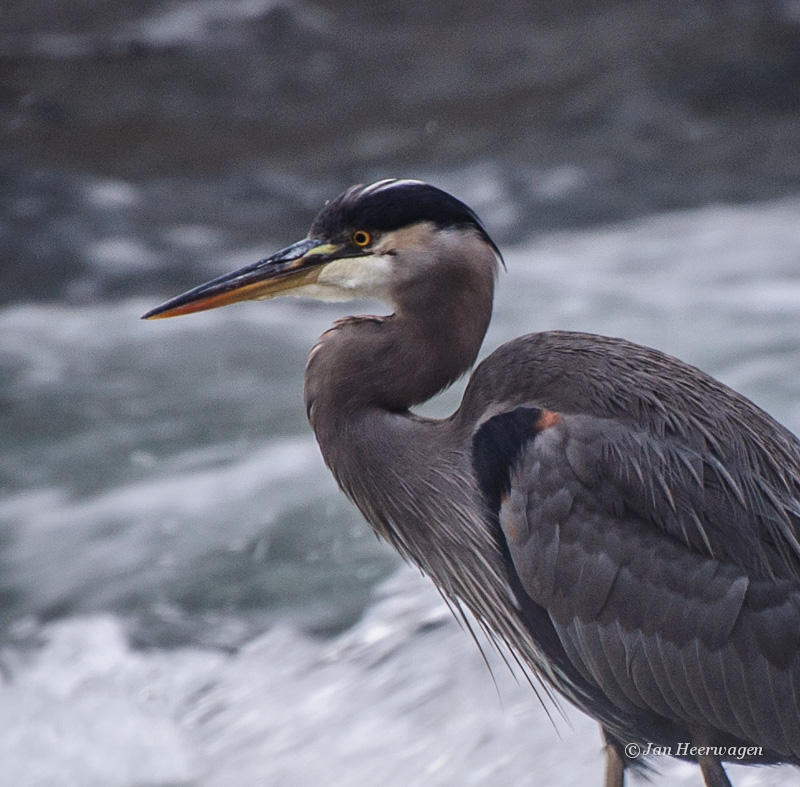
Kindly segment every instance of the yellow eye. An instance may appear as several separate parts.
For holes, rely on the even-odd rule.
[[[352,240],[355,245],[361,247],[365,247],[369,245],[372,239],[370,233],[366,231],[362,230],[356,230],[352,235]]]

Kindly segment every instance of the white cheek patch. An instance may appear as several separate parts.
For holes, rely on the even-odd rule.
[[[299,287],[288,294],[293,294],[325,300],[346,300],[362,298],[377,298],[384,300],[388,299],[392,260],[384,255],[342,259],[329,263],[322,268],[316,282]]]

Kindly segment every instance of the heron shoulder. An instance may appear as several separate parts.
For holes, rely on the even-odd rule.
[[[619,339],[575,333],[553,332],[527,335],[500,347],[475,370],[457,417],[472,425],[474,462],[477,477],[494,510],[523,449],[541,450],[542,412],[559,421],[555,431],[568,437],[559,459],[578,481],[607,504],[636,512],[657,531],[697,552],[739,565],[753,576],[778,576],[800,579],[800,444],[795,437],[749,400],[692,366],[657,351]]]
[[[524,335],[501,346],[478,365],[464,394],[462,418],[472,418],[477,425],[497,414],[521,406],[536,406],[562,413],[591,415],[627,423],[635,423],[656,435],[677,434],[690,441],[700,441],[724,453],[729,452],[746,461],[755,457],[740,455],[755,452],[766,462],[771,456],[780,467],[789,467],[800,476],[800,442],[792,433],[747,398],[696,367],[661,351],[618,338],[577,332],[551,331]]]

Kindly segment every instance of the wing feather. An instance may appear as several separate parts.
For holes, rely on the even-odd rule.
[[[800,672],[800,584],[792,579],[775,579],[760,563],[733,559],[720,543],[724,523],[715,518],[744,505],[731,486],[732,475],[705,461],[702,479],[713,492],[708,501],[698,482],[697,463],[663,438],[658,450],[648,450],[649,437],[634,428],[591,416],[564,416],[544,434],[535,434],[523,449],[510,476],[511,489],[500,506],[500,521],[508,544],[511,560],[526,593],[549,613],[567,655],[582,676],[600,689],[617,711],[632,714],[649,712],[689,731],[701,730],[731,742],[750,741],[784,757],[800,758],[800,707],[796,702]],[[525,528],[509,533],[506,524],[524,507]],[[699,519],[712,542],[710,549],[696,527]],[[633,453],[619,452],[619,445],[629,445]],[[615,467],[601,458],[618,457]]]

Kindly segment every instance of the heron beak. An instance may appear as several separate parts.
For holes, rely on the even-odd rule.
[[[162,319],[215,308],[243,300],[266,299],[279,295],[284,291],[315,282],[325,264],[345,256],[357,256],[346,253],[342,246],[313,239],[304,239],[260,261],[214,279],[173,298],[144,314],[141,319]]]

